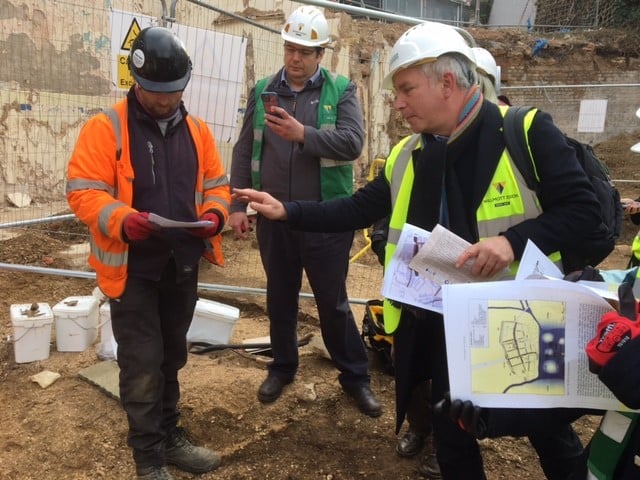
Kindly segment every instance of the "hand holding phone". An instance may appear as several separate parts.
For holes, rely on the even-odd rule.
[[[264,106],[265,112],[273,115],[277,115],[276,111],[272,111],[272,107],[279,107],[278,95],[274,92],[266,91],[262,92],[261,96]]]

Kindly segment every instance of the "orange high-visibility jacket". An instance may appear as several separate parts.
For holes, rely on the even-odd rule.
[[[122,238],[122,225],[126,216],[137,211],[132,208],[134,173],[130,156],[127,122],[127,98],[112,106],[120,123],[119,130],[106,113],[98,114],[89,119],[82,128],[68,166],[66,193],[69,205],[78,218],[88,226],[91,233],[89,263],[96,272],[98,285],[108,298],[118,298],[123,293],[127,277],[128,245]],[[187,116],[186,121],[195,146],[198,163],[195,202],[198,216],[213,208],[224,215],[223,224],[227,222],[230,193],[228,178],[225,172],[211,131],[203,120]],[[221,236],[217,235],[208,241],[204,256],[211,262],[222,266],[224,262],[221,249]]]

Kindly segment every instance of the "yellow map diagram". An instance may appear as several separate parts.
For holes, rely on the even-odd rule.
[[[559,301],[543,301],[489,300],[477,305],[470,326],[470,350],[472,389],[473,393],[494,393],[560,395],[565,395],[565,335],[566,303]]]

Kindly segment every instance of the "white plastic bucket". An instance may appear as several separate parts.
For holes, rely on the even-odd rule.
[[[212,344],[224,344],[228,343],[235,325],[239,317],[239,309],[235,307],[206,299],[199,299],[196,305],[191,325],[187,333],[187,342],[202,342]]]
[[[50,306],[46,303],[36,303],[32,304],[15,304],[10,306],[10,312],[13,329],[13,339],[15,359],[16,363],[25,363],[47,359],[50,353],[51,334],[53,319],[53,314]]]
[[[97,338],[98,333],[99,301],[93,296],[72,296],[66,298],[54,306],[53,310],[56,332],[56,346],[58,351],[65,352],[81,352],[87,349]]]

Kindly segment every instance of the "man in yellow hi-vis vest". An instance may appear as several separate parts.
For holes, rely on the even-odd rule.
[[[473,244],[455,260],[458,268],[467,262],[472,262],[472,273],[480,279],[490,278],[520,258],[529,238],[547,255],[582,246],[586,238],[595,239],[597,245],[610,251],[614,245],[598,243],[605,235],[596,196],[573,151],[547,114],[534,110],[525,120],[525,129],[540,181],[539,196],[529,190],[506,151],[502,130],[503,120],[501,108],[484,99],[478,86],[473,51],[453,27],[432,22],[426,22],[408,29],[393,46],[389,72],[383,85],[396,91],[394,106],[409,124],[414,134],[400,141],[388,157],[382,173],[350,197],[326,202],[280,202],[265,193],[247,189],[234,191],[235,199],[247,201],[260,214],[302,230],[344,230],[365,227],[391,213],[389,234],[385,258],[392,258],[402,227],[408,223],[430,231],[439,223]],[[397,429],[402,424],[412,388],[425,379],[432,379],[432,400],[434,404],[444,398],[449,387],[442,314],[386,301],[384,313],[385,327],[394,329]],[[433,418],[438,461],[444,480],[485,480],[481,454],[475,437],[439,412]],[[549,446],[556,440],[556,449],[537,450],[548,479],[564,479],[583,449],[568,419],[543,424],[535,434],[537,439],[547,437]]]

